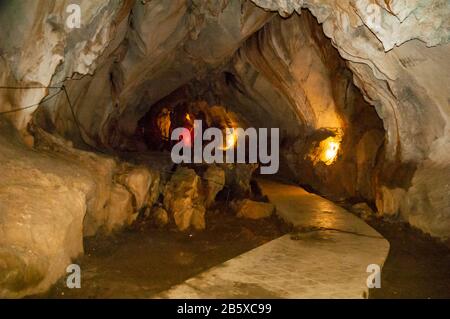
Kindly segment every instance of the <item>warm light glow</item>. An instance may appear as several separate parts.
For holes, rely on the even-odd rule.
[[[334,159],[336,157],[339,146],[339,144],[334,142],[330,142],[328,146],[328,148],[325,153],[325,159],[326,161],[330,161]]]
[[[237,137],[236,133],[234,129],[230,129],[226,130],[225,142],[226,144],[225,146],[220,148],[222,150],[227,150],[231,148],[235,145],[237,141]]]
[[[190,147],[192,146],[191,134],[190,133],[188,130],[184,130],[181,136],[181,140],[182,140],[184,145]]]
[[[185,118],[189,121],[191,121],[190,115],[188,114],[186,114]]]
[[[331,165],[336,159],[339,149],[340,145],[340,141],[337,138],[333,137],[328,137],[328,138],[324,140],[320,143],[320,147],[321,151],[320,160],[326,164],[327,165]]]

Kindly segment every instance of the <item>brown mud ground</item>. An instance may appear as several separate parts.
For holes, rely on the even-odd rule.
[[[381,273],[381,288],[377,289],[370,289],[369,298],[450,298],[450,245],[449,245],[427,235],[418,230],[413,228],[406,224],[397,222],[388,222],[374,217],[367,222],[390,242],[390,251]]]
[[[258,220],[247,220],[238,218],[228,212],[216,212],[207,213],[206,225],[207,229],[202,232],[190,232],[182,233],[172,228],[159,229],[145,222],[138,222],[132,228],[112,236],[90,238],[85,240],[85,255],[77,261],[81,268],[81,289],[67,289],[64,277],[46,294],[38,297],[45,298],[150,298],[154,295],[184,281],[189,278],[289,232],[289,227],[275,217]]]

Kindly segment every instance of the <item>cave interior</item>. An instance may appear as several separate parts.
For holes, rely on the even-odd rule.
[[[199,236],[198,247],[221,236],[237,241],[243,250],[224,249],[224,254],[199,268],[204,270],[292,231],[292,223],[280,217],[280,207],[259,183],[266,179],[293,186],[333,203],[375,227],[381,223],[403,226],[439,246],[450,239],[450,164],[449,27],[450,8],[444,0],[427,7],[428,0],[415,1],[416,5],[398,1],[343,1],[341,5],[331,0],[280,1],[240,0],[196,1],[135,1],[131,0],[77,1],[82,24],[73,28],[66,22],[76,11],[66,11],[69,1],[40,1],[30,4],[20,0],[0,3],[0,113],[0,296],[17,297],[51,294],[61,297],[60,281],[70,263],[100,250],[121,251],[109,239],[114,238],[130,250],[124,259],[139,255],[140,238],[151,233],[179,253],[172,240],[180,241]],[[236,150],[240,142],[247,146],[241,162],[210,163],[204,159],[196,163],[194,151],[189,157],[192,163],[174,163],[171,151],[177,143],[191,149],[208,128],[217,128],[224,134],[215,153]],[[245,130],[278,129],[276,143],[265,150],[278,162],[275,174],[261,174],[261,154],[253,156],[249,137],[234,134],[237,128]],[[161,262],[174,272],[173,264],[197,264],[185,256]],[[239,243],[244,228],[254,232],[252,243]],[[171,284],[180,283],[197,272],[181,272]],[[150,255],[156,260],[164,255],[149,244]],[[327,223],[324,216],[320,227],[336,228],[340,221]],[[188,132],[172,138],[176,128],[184,128]],[[91,288],[95,296],[109,296]],[[203,124],[198,133],[198,120]]]

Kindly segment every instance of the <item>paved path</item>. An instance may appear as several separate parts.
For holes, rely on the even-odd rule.
[[[363,298],[368,296],[367,279],[369,275],[366,271],[369,264],[383,265],[389,250],[389,242],[364,222],[344,209],[321,197],[307,192],[299,187],[261,179],[259,183],[263,191],[276,206],[278,215],[295,226],[298,231],[281,237],[208,270],[158,295],[163,298]]]

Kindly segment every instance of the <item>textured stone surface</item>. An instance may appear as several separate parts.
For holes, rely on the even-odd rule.
[[[196,174],[194,170],[184,167],[178,167],[177,169],[166,186],[163,194],[164,198],[164,208],[172,215],[179,230],[183,231],[187,230],[191,226],[198,230],[205,229],[205,210],[203,198],[201,193],[201,188],[202,186],[200,177]]]
[[[277,207],[277,213],[299,229],[310,229],[299,233],[283,236],[226,262],[184,282],[158,295],[161,298],[368,298],[367,278],[369,274],[366,270],[369,264],[383,265],[389,250],[389,243],[373,229],[355,216],[321,197],[308,193],[299,187],[279,184],[274,182],[261,182],[263,191]],[[323,227],[322,231],[317,227]]]
[[[0,125],[2,129],[0,140],[0,210],[0,297],[20,297],[25,295],[44,291],[65,272],[65,268],[72,259],[83,253],[83,221],[87,208],[86,198],[95,188],[88,170],[50,154],[40,154],[27,148],[21,141],[17,133],[0,118]]]
[[[169,222],[169,217],[168,213],[164,208],[160,207],[155,207],[152,212],[152,217],[155,223],[158,227],[162,227],[168,224]]]
[[[205,200],[205,207],[208,208],[214,203],[217,193],[222,190],[225,185],[225,173],[223,169],[219,167],[215,166],[209,166],[204,173],[202,182],[204,186]]]
[[[0,36],[1,55],[0,64],[1,75],[0,80],[1,85],[30,86],[47,86],[53,83],[59,82],[66,77],[70,77],[75,73],[84,74],[93,73],[97,66],[97,59],[104,51],[117,31],[117,24],[125,18],[120,12],[128,1],[113,0],[103,1],[83,1],[79,2],[82,14],[81,29],[69,29],[66,25],[66,18],[70,15],[65,12],[67,7],[73,1],[38,1],[31,3],[26,0],[3,2],[0,12],[0,27],[3,31]],[[48,94],[48,90],[44,89],[13,91],[2,91],[0,95],[0,111],[14,109],[18,106],[35,104]],[[33,107],[18,113],[14,113],[11,117],[18,128],[23,130],[37,107]]]
[[[258,164],[249,164],[240,163],[236,164],[221,164],[221,166],[225,172],[225,183],[237,196],[244,197],[251,193],[251,186],[250,184],[253,174],[258,167]]]
[[[33,132],[35,139],[35,148],[41,152],[45,152],[51,157],[55,157],[71,163],[72,167],[82,167],[89,173],[85,177],[89,182],[90,188],[86,189],[85,188],[87,208],[83,224],[83,231],[84,235],[89,236],[94,235],[105,223],[108,218],[109,205],[114,205],[110,200],[110,193],[114,174],[117,168],[117,163],[113,158],[90,152],[79,150],[74,148],[71,143],[55,135],[52,135],[37,127],[33,127]],[[51,171],[51,162],[46,163]],[[71,184],[70,177],[66,183]]]
[[[114,182],[115,175],[118,171],[116,161],[109,157],[73,148],[70,143],[57,136],[49,134],[38,128],[34,128],[35,144],[36,149],[31,149],[24,145],[17,131],[4,119],[0,116],[0,176],[0,272],[0,297],[17,297],[44,292],[61,276],[65,274],[66,267],[83,252],[83,236],[94,235],[99,232],[109,233],[130,224],[137,215],[132,203],[134,195],[121,185]]]
[[[351,210],[358,215],[363,219],[366,220],[372,217],[374,217],[375,213],[367,204],[368,203],[358,203],[353,205],[352,204]]]
[[[377,198],[376,202],[378,211],[381,215],[386,216],[394,216],[399,213],[399,209],[405,197],[405,192],[403,189],[399,188],[392,189],[382,186],[377,194]]]
[[[110,200],[108,203],[108,209],[109,207],[108,216],[105,225],[108,232],[111,232],[117,229],[121,228],[125,225],[130,225],[134,220],[137,216],[138,213],[134,210],[132,199],[132,195],[126,188],[121,185],[117,185],[117,184],[112,187],[110,196]]]
[[[259,6],[272,11],[278,11],[279,14],[284,17],[288,17],[293,13],[296,11],[300,14],[303,4],[304,6],[304,0],[281,1],[261,0],[253,0],[254,3]]]
[[[258,219],[270,217],[274,213],[275,209],[274,205],[270,203],[258,202],[247,199],[244,199],[239,205],[238,203],[239,208],[237,213],[237,217],[253,219]]]
[[[117,174],[116,181],[124,186],[134,197],[134,209],[137,210],[141,209],[144,205],[152,205],[154,201],[157,196],[153,193],[158,189],[159,185],[159,181],[158,174],[145,167],[135,167],[131,165],[123,164],[120,173]]]

